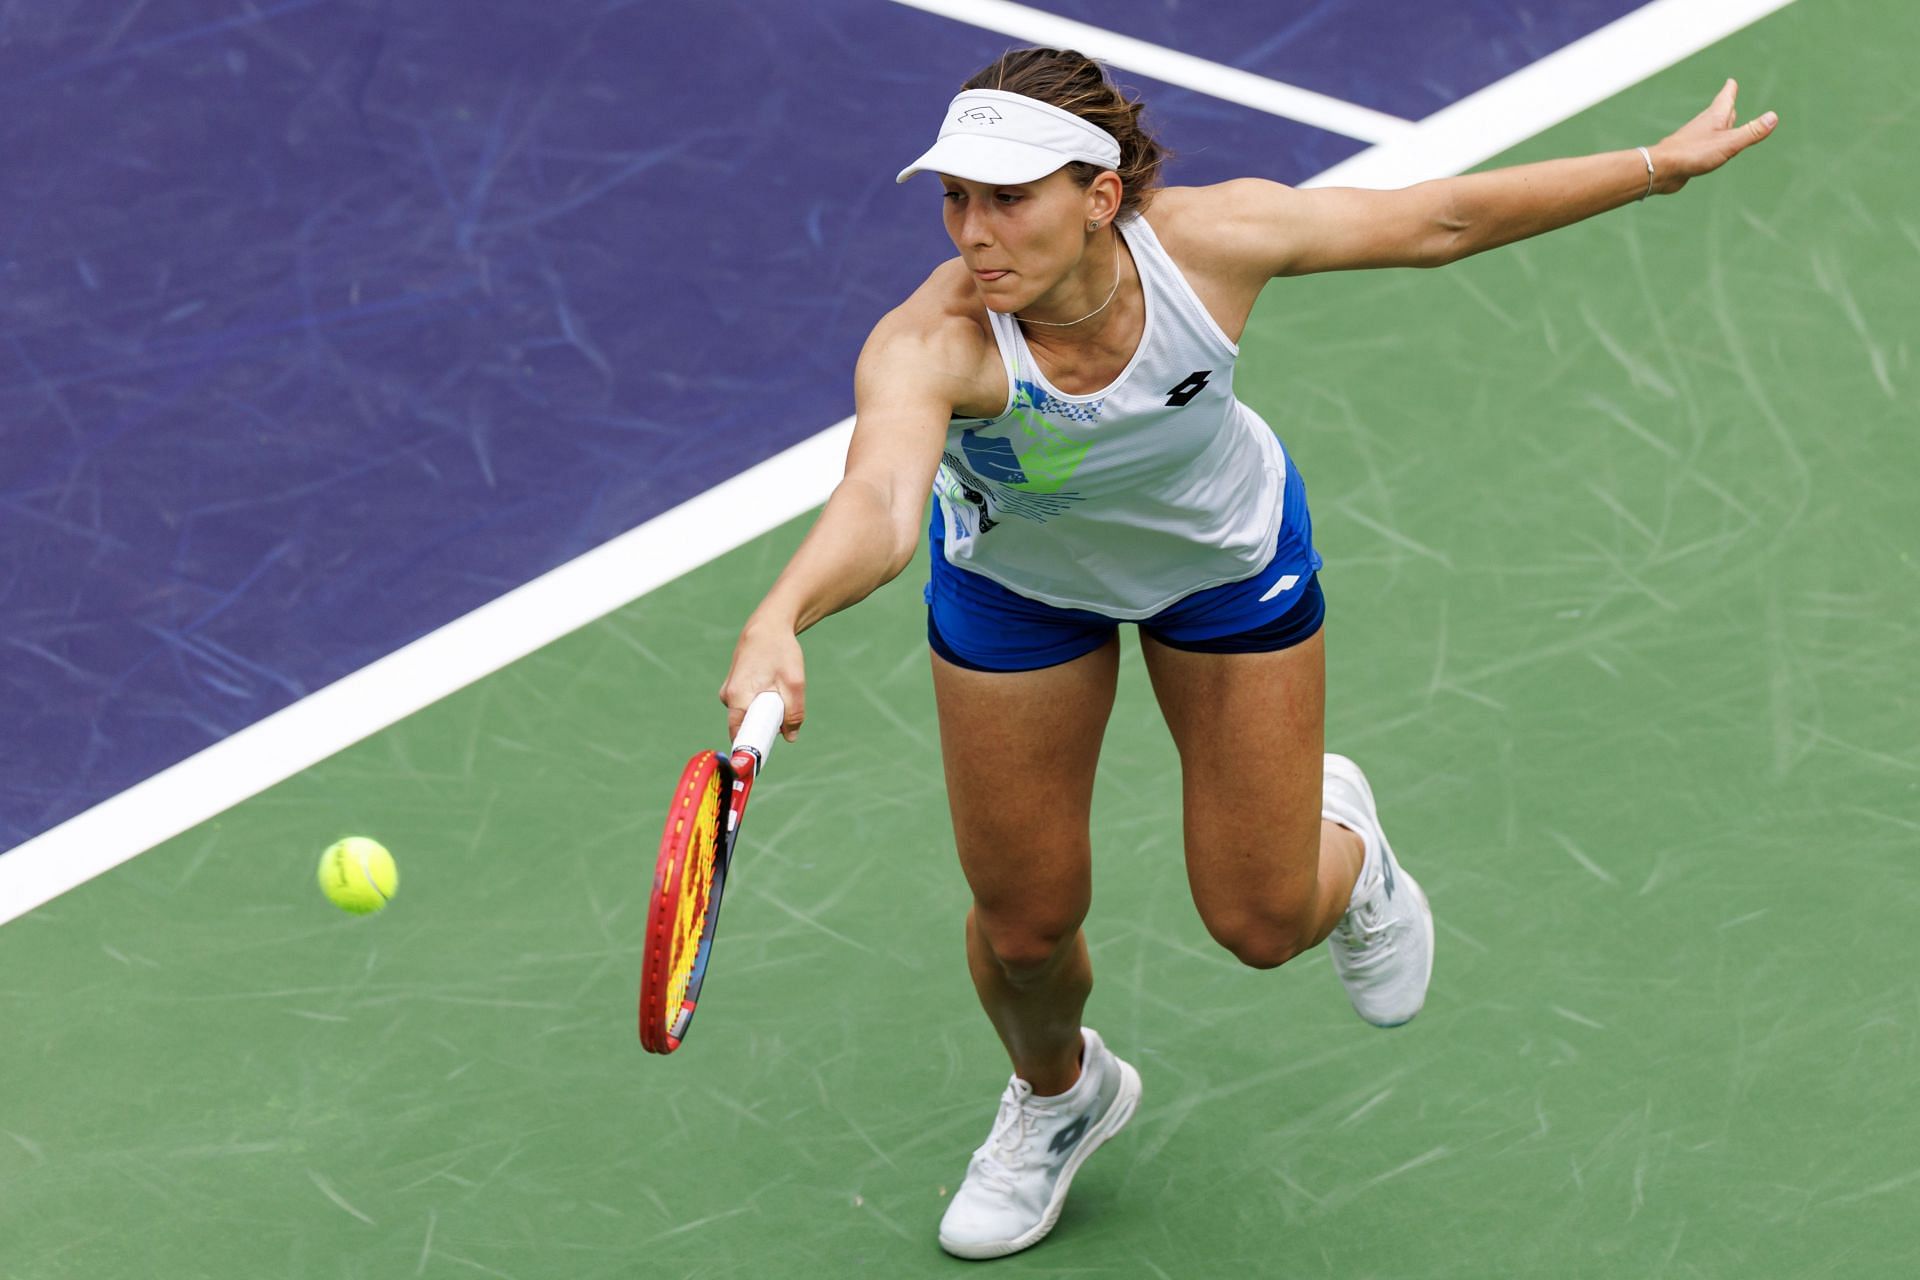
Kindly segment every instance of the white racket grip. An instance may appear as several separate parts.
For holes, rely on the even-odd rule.
[[[764,767],[774,741],[779,737],[785,714],[784,702],[778,692],[770,690],[756,696],[748,708],[732,747],[732,751],[737,752],[743,749],[751,751],[759,761],[760,767]]]

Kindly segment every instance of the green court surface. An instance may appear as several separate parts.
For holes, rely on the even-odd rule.
[[[1330,744],[1368,767],[1397,849],[1431,892],[1441,932],[1431,1001],[1412,1027],[1383,1034],[1356,1021],[1322,953],[1262,974],[1212,945],[1187,898],[1180,858],[1177,763],[1131,640],[1096,797],[1095,993],[1087,1017],[1144,1075],[1141,1113],[1080,1175],[1058,1231],[995,1274],[1196,1277],[1876,1277],[1909,1274],[1920,1245],[1920,1032],[1912,922],[1920,905],[1920,527],[1915,284],[1920,272],[1913,6],[1807,0],[1504,157],[1504,163],[1651,141],[1740,75],[1743,108],[1782,113],[1775,139],[1687,192],[1451,268],[1276,283],[1248,331],[1239,392],[1281,430],[1310,484],[1330,609]],[[632,1026],[638,931],[660,807],[686,754],[722,732],[714,696],[736,628],[803,532],[789,525],[0,930],[0,1277],[772,1277],[958,1274],[933,1239],[942,1205],[990,1122],[1008,1067],[965,977],[960,927],[967,902],[945,815],[916,570],[808,636],[810,722],[759,790],[700,1021],[678,1055],[645,1056]],[[399,855],[401,894],[380,917],[347,919],[311,883],[318,851],[344,832],[376,834]]]

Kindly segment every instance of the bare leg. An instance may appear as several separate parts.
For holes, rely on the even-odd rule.
[[[967,919],[967,948],[970,971],[979,998],[1008,1052],[1016,1074],[1030,1083],[1038,1096],[1049,1096],[1066,1092],[1077,1080],[1080,1066],[1082,1013],[1093,982],[1087,946],[1080,930],[1040,969],[1023,973],[1017,982],[990,947],[970,909]]]
[[[1189,879],[1199,911],[1213,937],[1254,968],[1274,967],[1324,941],[1346,912],[1365,852],[1358,834],[1321,818],[1324,736],[1324,632],[1298,645],[1272,653],[1214,654],[1180,651],[1143,636],[1143,649],[1158,700],[1180,751],[1183,773],[1184,821]]]
[[[1014,1071],[1042,1096],[1065,1092],[1079,1076],[1081,1014],[1093,981],[1081,925],[1091,900],[1089,819],[1095,760],[1115,693],[1118,640],[1078,660],[1033,672],[983,674],[932,658],[949,797],[959,855],[975,900],[966,925],[967,956],[977,993],[1012,1061]]]

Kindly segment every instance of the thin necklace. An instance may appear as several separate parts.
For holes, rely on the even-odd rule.
[[[1116,269],[1114,283],[1106,300],[1092,311],[1074,321],[1066,322],[1047,322],[1030,319],[1023,316],[1017,316],[1023,323],[1051,327],[1071,327],[1090,319],[1104,311],[1117,294],[1121,276],[1120,257],[1117,244],[1115,250]]]

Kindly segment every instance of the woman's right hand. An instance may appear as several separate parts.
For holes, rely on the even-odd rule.
[[[805,686],[804,661],[800,643],[791,627],[750,619],[737,640],[730,670],[718,696],[727,707],[729,718],[728,741],[736,737],[750,703],[758,694],[770,690],[778,691],[785,705],[785,717],[780,731],[788,742],[794,741],[805,716]]]

